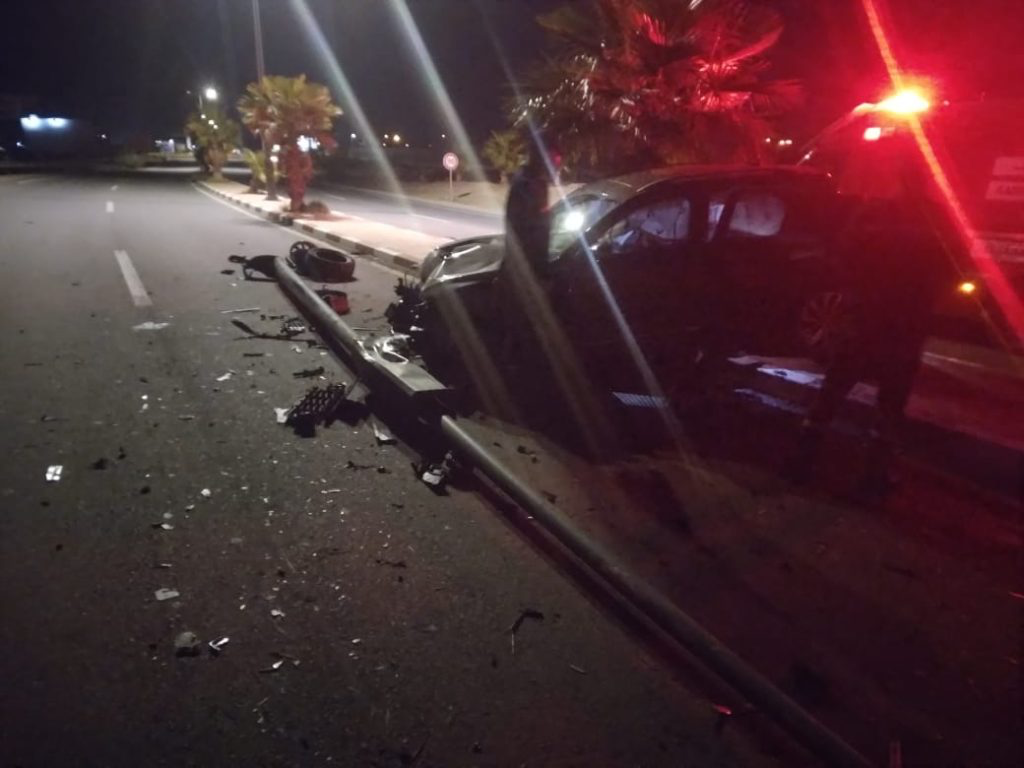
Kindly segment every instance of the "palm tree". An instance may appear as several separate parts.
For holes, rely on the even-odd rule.
[[[243,149],[243,157],[250,171],[250,182],[248,191],[255,194],[266,187],[266,161],[262,151],[258,152],[248,148]]]
[[[238,108],[245,126],[264,140],[266,146],[280,145],[283,153],[282,164],[289,186],[290,210],[301,211],[306,187],[312,175],[312,164],[307,153],[300,148],[299,139],[303,137],[316,141],[327,150],[333,149],[335,142],[331,133],[333,118],[341,114],[341,110],[332,102],[328,89],[324,86],[306,81],[305,74],[297,77],[269,76],[249,85],[246,93],[239,101]],[[267,175],[268,199],[272,197],[275,170],[267,157],[266,171]]]
[[[562,51],[535,70],[512,114],[517,122],[532,121],[558,136],[564,152],[581,165],[605,165],[620,160],[650,159],[665,163],[709,161],[758,161],[771,118],[798,100],[800,87],[794,82],[767,79],[767,53],[781,37],[781,18],[773,11],[745,0],[590,0],[570,4],[538,17],[538,21]]]
[[[494,131],[483,146],[482,153],[485,159],[500,173],[503,182],[507,181],[508,177],[522,165],[526,158],[526,147],[521,133],[513,128],[501,131]]]
[[[221,110],[210,107],[204,114],[192,113],[187,119],[184,131],[194,139],[199,149],[197,156],[204,172],[209,173],[214,180],[223,180],[222,170],[229,154],[239,146],[241,133],[239,124],[235,121],[227,118]]]

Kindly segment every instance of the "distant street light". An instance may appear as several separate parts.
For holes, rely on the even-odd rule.
[[[397,144],[401,143],[401,136],[397,133],[395,133],[392,138],[393,143],[397,145]]]
[[[216,101],[219,97],[218,91],[213,86],[209,86],[205,88],[204,93],[205,98],[210,101]]]

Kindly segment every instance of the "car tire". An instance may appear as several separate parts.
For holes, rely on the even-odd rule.
[[[841,291],[834,290],[821,290],[811,295],[801,306],[798,318],[797,335],[802,351],[817,362],[827,362],[843,342],[849,338],[853,327],[853,314],[848,300]]]
[[[307,263],[310,277],[315,281],[327,283],[346,282],[353,280],[355,263],[352,257],[338,250],[326,248],[315,248],[308,252]]]

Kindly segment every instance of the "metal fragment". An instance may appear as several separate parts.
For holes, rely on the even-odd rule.
[[[180,597],[180,593],[173,589],[165,588],[161,588],[156,590],[154,594],[157,601],[164,601]]]
[[[60,482],[63,470],[63,465],[52,465],[47,468],[45,478],[47,482]]]

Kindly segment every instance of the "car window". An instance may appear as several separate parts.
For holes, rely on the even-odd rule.
[[[549,247],[549,253],[552,259],[557,258],[582,233],[612,209],[617,204],[610,198],[593,195],[570,197],[552,210]]]
[[[597,245],[603,254],[621,254],[637,250],[644,250],[671,247],[687,240],[690,232],[690,218],[691,206],[688,198],[672,198],[658,201],[634,210],[610,227],[601,238]]]
[[[763,190],[746,190],[737,195],[726,233],[728,238],[771,237],[777,235],[781,231],[786,215],[786,206],[782,198],[774,192]]]

